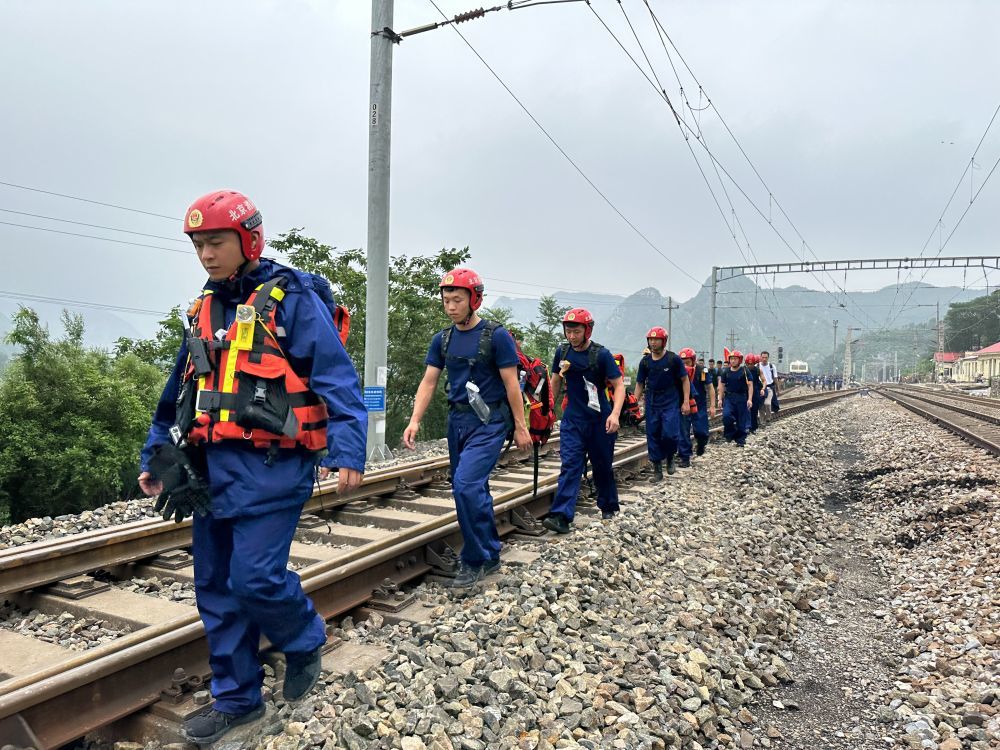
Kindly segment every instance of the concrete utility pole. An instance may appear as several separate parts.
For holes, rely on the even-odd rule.
[[[944,339],[943,322],[940,317],[940,303],[939,300],[937,304],[936,317],[937,341],[937,352],[944,352]]]
[[[674,305],[673,303],[672,296],[668,296],[668,303],[665,307],[661,305],[661,309],[666,309],[668,312],[668,327],[667,325],[668,341],[672,339],[672,311],[679,308],[679,305]]]
[[[372,0],[372,27],[370,65],[369,153],[365,353],[364,381],[366,405],[369,409],[367,453],[369,459],[391,457],[385,445],[386,412],[385,393],[387,378],[389,224],[392,56],[395,35],[391,31],[393,20],[394,0]]]
[[[736,339],[736,333],[734,329],[731,329],[729,335],[728,333],[727,338],[729,345],[728,349],[732,350],[735,349]]]
[[[716,322],[717,302],[718,280],[718,267],[713,267],[712,272],[710,302],[711,306],[710,311],[710,349],[712,358],[717,356],[715,349]]]
[[[853,328],[848,326],[845,342],[845,354],[844,361],[843,380],[845,387],[850,380],[853,372],[852,353],[852,336]]]
[[[839,323],[839,320],[835,319],[832,321],[833,327],[833,370],[836,371],[836,364],[837,342],[837,331]]]

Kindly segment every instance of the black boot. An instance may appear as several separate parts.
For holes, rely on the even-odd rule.
[[[661,462],[653,462],[653,481],[659,482],[663,480],[663,475],[662,466]]]
[[[671,475],[675,474],[676,470],[673,457],[670,457],[667,462],[667,475]]]
[[[321,670],[322,647],[317,647],[314,651],[305,653],[286,653],[286,668],[282,694],[285,701],[292,702],[300,700],[311,690],[318,680]]]
[[[568,534],[570,531],[570,527],[566,517],[559,513],[552,513],[542,521],[543,526],[559,534]]]
[[[218,711],[213,707],[193,716],[183,723],[183,733],[190,742],[203,745],[215,742],[235,727],[248,723],[264,716],[265,712],[265,705],[261,705],[244,714],[231,714]]]
[[[705,452],[707,441],[707,437],[697,437],[696,456],[702,456]]]
[[[677,463],[677,468],[691,468],[691,463],[689,458],[681,457]]]

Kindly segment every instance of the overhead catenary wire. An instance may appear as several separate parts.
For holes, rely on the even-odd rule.
[[[143,308],[139,308],[86,301],[16,292],[5,290],[0,290],[0,297],[29,302],[39,302],[49,304],[57,304],[72,307],[91,309],[98,309],[137,314],[165,317],[170,315],[171,311],[160,311]]]
[[[680,86],[681,94],[690,109],[695,112],[683,91],[683,86],[663,37],[669,42],[682,62],[708,103],[703,109],[710,108],[714,111],[768,194],[769,210],[767,216],[708,146],[700,126],[695,130],[685,119],[680,117],[665,91],[657,91],[667,101],[680,127],[690,133],[709,156],[716,168],[721,170],[752,207],[768,224],[785,246],[800,260],[804,260],[784,236],[774,225],[770,210],[771,205],[777,206],[788,223],[808,251],[818,259],[816,253],[808,244],[785,210],[774,196],[773,192],[711,99],[704,91],[703,87],[649,4],[645,2],[655,26],[662,45]],[[590,10],[639,70],[644,73],[641,67],[596,10],[591,5]],[[810,271],[826,292],[836,297],[819,278],[816,272]],[[847,295],[847,291],[827,272],[834,284],[842,294]],[[656,88],[649,76],[645,76],[650,85]],[[620,7],[624,10],[623,4],[618,0]],[[858,318],[848,311],[856,319]]]
[[[923,257],[935,233],[940,234],[944,217],[958,192],[966,176],[975,165],[975,158],[1000,112],[1000,104],[998,104],[971,156],[939,216],[920,251],[918,257]],[[976,196],[970,193],[970,200],[969,207],[974,201]],[[939,242],[938,256],[943,249],[943,244]],[[912,271],[907,273],[907,282],[912,275]],[[961,218],[951,233],[961,223]],[[920,280],[926,277],[927,269]],[[964,212],[962,218],[964,220]]]
[[[146,237],[165,240],[185,244],[190,244],[190,240],[141,232],[98,224],[94,224],[73,220],[21,211],[5,208],[0,208],[0,212],[8,213],[51,221],[112,231]]]
[[[0,225],[8,226],[32,230],[103,241],[118,244],[155,249],[170,252],[192,255],[196,253],[193,249],[186,249],[167,247],[110,238],[100,236],[35,226],[3,221],[0,221]]]
[[[107,202],[82,197],[70,194],[58,192],[22,185],[4,181],[0,181],[0,186],[8,187],[83,202],[154,217],[177,222],[182,222],[181,218]]]
[[[701,282],[668,256],[621,211],[618,207],[592,180],[532,113],[523,102],[478,51],[458,28],[453,25],[452,29],[487,69],[491,74],[549,141],[570,164],[585,181],[601,198],[650,248],[677,270],[700,286]],[[438,6],[434,0],[427,0],[443,17],[449,18]]]

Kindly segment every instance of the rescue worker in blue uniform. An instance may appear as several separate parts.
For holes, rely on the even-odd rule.
[[[333,298],[325,280],[260,257],[265,244],[261,215],[249,198],[232,191],[216,191],[197,200],[185,214],[185,229],[210,280],[188,314],[190,326],[155,413],[141,457],[140,488],[148,495],[160,495],[157,505],[178,521],[193,511],[192,544],[196,600],[208,641],[214,705],[184,723],[187,739],[203,745],[264,714],[261,690],[264,675],[258,653],[261,634],[287,659],[283,696],[290,702],[304,697],[319,677],[326,624],[302,589],[298,575],[287,569],[290,546],[304,502],[312,493],[315,473],[322,479],[338,470],[338,493],[357,488],[364,472],[367,419],[357,373],[335,328]],[[193,502],[184,487],[208,487],[202,501]],[[267,368],[267,378],[254,377]]]
[[[635,396],[641,401],[645,395],[645,421],[649,459],[653,466],[653,481],[663,481],[663,460],[668,474],[675,474],[674,458],[682,434],[681,417],[690,414],[690,381],[682,361],[676,354],[666,349],[668,333],[661,327],[653,327],[647,332],[646,339],[649,353],[644,355],[637,369]]]
[[[590,312],[582,308],[573,308],[563,316],[563,329],[566,340],[555,353],[552,366],[551,387],[554,399],[558,404],[564,384],[566,393],[565,407],[560,424],[560,448],[561,470],[549,515],[542,521],[546,528],[561,534],[569,533],[586,464],[589,459],[597,494],[597,503],[604,519],[611,519],[620,509],[613,467],[613,454],[626,392],[622,374],[610,351],[591,339],[595,321]],[[612,387],[613,401],[609,403],[606,392],[607,384]]]
[[[691,398],[694,403],[691,413],[681,416],[681,433],[678,448],[678,467],[689,468],[693,448],[697,456],[703,455],[709,439],[709,417],[715,416],[715,391],[713,381],[701,364],[695,364],[695,351],[690,348],[685,348],[677,352],[685,366],[689,377]],[[692,431],[695,438],[693,447],[691,438]]]
[[[403,436],[404,444],[413,450],[422,418],[435,392],[442,370],[448,369],[448,396],[449,410],[447,436],[451,468],[452,487],[463,543],[460,569],[451,584],[457,588],[467,588],[499,568],[501,548],[488,481],[511,428],[517,449],[531,449],[531,438],[525,421],[522,396],[517,371],[518,360],[514,339],[501,325],[481,319],[476,312],[483,302],[484,285],[480,277],[471,269],[457,268],[444,275],[440,283],[443,308],[452,324],[432,338],[425,361],[425,373],[416,393],[412,415]]]
[[[728,442],[735,442],[737,446],[744,447],[750,424],[750,409],[752,405],[752,380],[743,363],[743,354],[737,350],[728,354],[728,366],[724,369],[720,380],[719,399],[723,412],[724,439]]]

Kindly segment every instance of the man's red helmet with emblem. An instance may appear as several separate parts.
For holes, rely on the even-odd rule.
[[[580,324],[585,326],[586,330],[586,337],[589,338],[593,330],[595,322],[593,317],[589,311],[583,308],[573,308],[566,312],[563,318],[563,324]]]
[[[724,348],[725,360],[728,363],[731,358],[735,357],[739,359],[741,364],[743,360],[743,354],[739,350],[735,350],[731,351]]]
[[[682,349],[678,352],[678,356],[682,359],[689,359],[696,360],[696,354],[692,348],[687,347]]]
[[[661,327],[657,326],[649,329],[646,335],[647,340],[651,338],[657,338],[661,339],[666,342],[668,335],[666,330]]]
[[[753,353],[748,353],[746,356],[745,361],[747,365],[756,365],[759,361],[759,356]]]
[[[253,261],[259,258],[263,251],[265,243],[261,214],[252,201],[240,192],[229,190],[220,190],[208,194],[196,200],[187,211],[184,222],[184,232],[190,235],[194,233],[227,230],[236,231],[239,236],[243,255],[247,261]],[[251,239],[257,234],[255,245]]]
[[[470,294],[470,307],[472,311],[478,310],[482,304],[484,295],[485,286],[480,276],[473,270],[459,267],[448,272],[442,278],[438,288],[459,288],[468,290]]]

